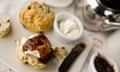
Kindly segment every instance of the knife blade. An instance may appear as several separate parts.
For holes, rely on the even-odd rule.
[[[64,59],[58,70],[60,72],[68,72],[69,69],[74,62],[77,58],[84,50],[86,46],[84,43],[79,43],[81,44],[76,45],[72,50],[68,56]]]

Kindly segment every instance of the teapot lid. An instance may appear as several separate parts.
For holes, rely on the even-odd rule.
[[[120,3],[119,5],[120,1],[120,0],[93,0],[89,1],[91,0],[87,0],[87,3],[92,7],[90,8],[95,9],[97,7],[101,6],[107,10],[108,10],[114,13],[114,14],[119,13],[120,13]]]
[[[103,5],[108,8],[115,10],[119,10],[120,12],[120,0],[96,0],[97,2]]]

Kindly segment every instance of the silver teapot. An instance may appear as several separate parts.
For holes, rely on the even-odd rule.
[[[120,0],[87,0],[87,3],[84,7],[83,5],[82,15],[85,23],[84,24],[85,27],[90,30],[95,31],[108,31],[116,29],[120,29]]]

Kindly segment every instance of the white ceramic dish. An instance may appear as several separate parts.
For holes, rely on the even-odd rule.
[[[81,55],[78,56],[78,57],[74,63],[69,71],[70,72],[82,72],[83,69],[82,69],[85,63],[87,58],[88,58],[88,54],[89,56],[91,49],[92,51],[92,47],[93,43],[92,40],[88,39],[90,40],[84,39],[86,41],[82,41],[85,42],[86,46],[86,48]]]
[[[42,1],[51,6],[56,7],[65,7],[70,5],[73,1],[74,0],[42,0]]]
[[[58,39],[63,42],[66,43],[74,42],[81,38],[83,33],[83,26],[79,18],[71,13],[67,12],[61,12],[57,14],[56,15],[54,23],[54,26],[53,24],[54,28],[54,32],[57,38]],[[78,27],[79,31],[79,32],[75,37],[71,36],[68,36],[64,34],[60,31],[59,22],[61,20],[65,20],[70,18],[72,18],[76,23]],[[68,23],[68,25],[69,25],[69,24]]]
[[[15,69],[16,69],[17,72],[19,71],[20,72],[49,72],[47,71],[52,72],[58,72],[58,68],[60,63],[59,61],[54,61],[51,65],[46,68],[42,70],[36,70],[30,66],[28,65],[22,64],[18,58],[17,60],[16,53],[16,42],[14,42],[22,37],[27,36],[28,36],[32,34],[32,32],[30,32],[23,27],[20,23],[19,18],[19,10],[21,9],[18,9],[18,11],[15,11],[17,12],[12,15],[10,19],[12,27],[12,30],[9,35],[8,35],[4,38],[0,39],[0,58],[4,60],[5,60],[5,62],[11,66]],[[53,29],[52,29],[47,32],[45,32],[46,37],[47,36],[51,43],[53,48],[59,47],[63,47],[63,46],[67,49],[68,53],[77,43],[67,44],[63,43],[56,39],[53,33]],[[89,42],[88,44],[90,45],[87,45],[88,47],[92,45],[91,42],[92,41],[84,34],[82,35],[85,35],[84,37],[78,40],[78,43],[83,41],[85,42]],[[24,5],[28,3],[29,2],[34,1],[32,0],[28,0],[30,1],[25,1]],[[17,2],[18,4],[22,2],[20,1]]]
[[[95,67],[95,63],[94,63],[96,56],[100,55],[99,54],[105,59],[112,65],[113,65],[113,67],[115,71],[113,72],[119,72],[119,67],[118,66],[113,59],[112,59],[104,53],[102,51],[98,51],[98,52],[93,53],[93,55],[91,56],[89,65],[88,70],[90,72],[97,72],[97,71]]]

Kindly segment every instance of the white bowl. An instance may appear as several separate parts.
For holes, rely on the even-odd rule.
[[[118,66],[115,62],[114,60],[113,60],[108,56],[104,53],[100,51],[99,52],[95,52],[91,57],[90,62],[88,67],[88,71],[91,72],[97,72],[97,70],[96,70],[94,62],[97,55],[99,55],[99,54],[108,61],[108,64],[109,62],[112,66],[113,64],[114,72],[119,72],[119,70]]]
[[[63,42],[67,43],[76,41],[80,39],[83,33],[83,26],[79,18],[78,18],[74,15],[71,13],[65,12],[61,12],[57,14],[54,22],[54,33],[57,38],[58,39]],[[58,21],[62,19],[68,19],[66,18],[70,18],[74,19],[74,20],[79,27],[79,34],[78,35],[74,37],[70,37],[61,32],[58,24]]]
[[[71,3],[72,5],[73,0],[41,0],[44,2],[48,5],[55,7],[66,7],[70,5]]]

